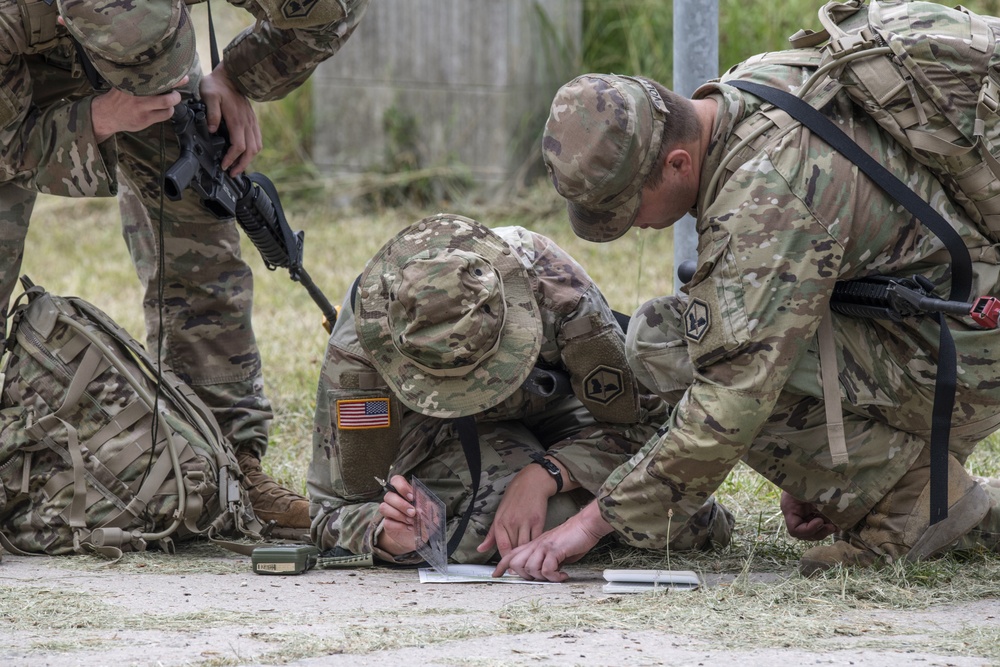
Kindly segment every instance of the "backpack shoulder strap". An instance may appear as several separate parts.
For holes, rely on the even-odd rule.
[[[952,282],[949,300],[968,302],[972,283],[972,265],[970,253],[961,237],[941,215],[900,180],[860,147],[823,114],[803,100],[787,92],[757,83],[741,80],[728,82],[734,87],[757,96],[782,109],[850,160],[887,194],[901,204],[935,234],[949,251],[952,262]]]

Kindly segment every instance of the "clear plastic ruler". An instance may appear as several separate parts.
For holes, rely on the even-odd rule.
[[[417,478],[412,478],[412,485],[414,492],[414,505],[416,513],[415,522],[417,549],[418,554],[439,574],[447,577],[448,569],[446,543],[446,511],[444,502]]]

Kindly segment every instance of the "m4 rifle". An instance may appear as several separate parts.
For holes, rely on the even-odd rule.
[[[267,269],[287,268],[292,280],[302,284],[323,313],[323,325],[329,334],[336,321],[337,311],[314,283],[302,264],[304,231],[292,232],[283,211],[276,189],[266,176],[256,173],[232,176],[220,166],[230,144],[224,124],[216,133],[209,133],[205,103],[191,99],[176,105],[171,121],[180,146],[180,156],[164,174],[164,194],[172,201],[180,200],[185,189],[189,187],[199,196],[206,209],[219,219],[234,218],[260,252]]]

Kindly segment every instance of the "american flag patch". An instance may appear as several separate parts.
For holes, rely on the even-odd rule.
[[[360,429],[389,427],[390,423],[389,398],[371,398],[369,399],[346,399],[337,401],[337,425],[339,429]]]

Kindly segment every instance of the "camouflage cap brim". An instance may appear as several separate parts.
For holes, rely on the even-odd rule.
[[[410,409],[436,418],[454,418],[477,414],[500,403],[521,386],[536,362],[542,343],[541,316],[528,271],[511,247],[498,236],[480,223],[458,215],[439,214],[424,219],[403,230],[381,248],[368,263],[359,281],[355,305],[356,329],[362,347],[397,397]],[[492,267],[502,284],[504,316],[496,345],[482,363],[461,374],[455,374],[452,369],[436,370],[415,362],[398,348],[403,344],[394,334],[391,313],[398,312],[395,290],[400,285],[400,272],[416,258],[425,261],[439,252],[444,256],[458,251],[478,256]]]
[[[572,228],[576,235],[585,240],[599,243],[612,241],[621,237],[631,228],[637,215],[641,200],[641,190],[624,203],[610,210],[602,210],[586,208],[571,201],[567,201],[568,216]]]
[[[621,237],[634,222],[640,204],[642,187],[659,156],[668,109],[652,82],[639,78],[619,75],[585,74],[572,80],[560,88],[553,100],[543,134],[542,147],[543,160],[556,191],[567,200],[570,222],[575,233],[587,241],[606,242]]]
[[[67,29],[83,48],[95,68],[111,86],[137,96],[150,96],[168,92],[193,70],[196,60],[196,37],[187,7],[183,0],[153,0],[131,6],[101,5],[83,0],[59,0],[59,8]]]

